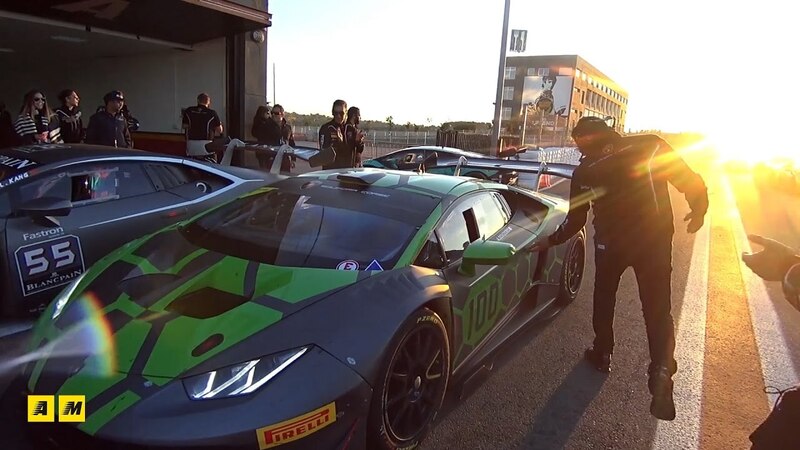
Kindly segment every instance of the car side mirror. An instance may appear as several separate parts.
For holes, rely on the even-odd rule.
[[[469,276],[475,276],[475,265],[507,265],[516,252],[515,248],[512,244],[503,242],[495,241],[482,240],[476,241],[467,246],[462,257],[462,262],[459,271],[462,275]]]
[[[66,216],[70,214],[72,206],[72,204],[69,200],[52,197],[41,197],[23,203],[17,210],[20,214],[27,215],[33,217],[60,216]]]
[[[796,309],[800,312],[800,264],[795,264],[787,271],[782,284],[784,295],[787,301]]]
[[[25,215],[31,217],[35,222],[45,226],[52,227],[61,225],[52,217],[67,216],[71,213],[72,204],[69,200],[53,197],[41,197],[25,202],[17,208],[18,215]]]

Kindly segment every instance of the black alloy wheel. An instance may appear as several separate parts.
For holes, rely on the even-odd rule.
[[[375,444],[382,448],[408,447],[419,443],[429,431],[439,411],[446,391],[450,373],[450,352],[446,329],[438,315],[430,310],[423,308],[408,318],[395,339],[397,343],[393,350],[383,373],[381,388],[376,393],[371,410],[370,425],[370,435],[377,437]]]

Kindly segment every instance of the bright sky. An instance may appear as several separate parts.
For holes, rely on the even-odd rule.
[[[586,0],[551,1],[511,0],[510,28],[528,29],[527,54],[578,54],[630,92],[627,128],[706,132],[719,137],[745,136],[749,140],[773,136],[785,127],[799,128],[788,120],[800,104],[796,79],[800,73],[796,17],[785,0],[740,1],[680,0],[659,1],[627,0],[590,1]],[[339,97],[360,108],[364,119],[382,120],[391,115],[396,123],[440,123],[453,120],[490,121],[494,112],[504,0],[343,0],[270,0],[269,8],[274,20],[269,32],[269,73],[268,100],[273,102],[272,63],[276,63],[277,101],[293,112],[330,114],[331,102]]]

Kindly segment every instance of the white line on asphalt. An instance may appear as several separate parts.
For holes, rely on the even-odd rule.
[[[675,356],[679,369],[674,378],[674,395],[677,413],[676,419],[671,422],[658,421],[652,449],[695,449],[699,447],[706,327],[706,315],[708,292],[709,252],[710,225],[708,223],[695,235],[689,272],[680,313],[675,316],[677,327]]]
[[[766,386],[772,386],[782,389],[797,385],[800,380],[793,364],[789,347],[782,331],[781,323],[763,280],[753,273],[744,263],[740,263],[742,275],[746,286],[750,314],[757,346],[761,360],[762,374]],[[723,180],[724,195],[729,208],[738,254],[752,251],[749,244],[728,178],[724,175]],[[768,399],[771,408],[778,397],[770,395]]]

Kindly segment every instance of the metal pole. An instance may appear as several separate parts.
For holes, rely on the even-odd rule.
[[[277,103],[276,100],[276,72],[275,63],[273,63],[273,106]]]
[[[524,109],[524,117],[522,130],[521,137],[521,146],[525,146],[525,138],[526,126],[527,122],[528,108],[527,103],[522,106]]]
[[[505,6],[501,42],[501,48],[499,64],[498,78],[494,116],[494,126],[492,132],[492,144],[495,148],[495,152],[498,152],[498,147],[500,135],[501,123],[502,99],[503,95],[506,54],[506,48],[508,31],[510,4],[512,0],[505,0]]]
[[[537,145],[541,147],[542,136],[543,132],[544,122],[544,110],[540,110],[540,122],[539,133],[537,141]]]

